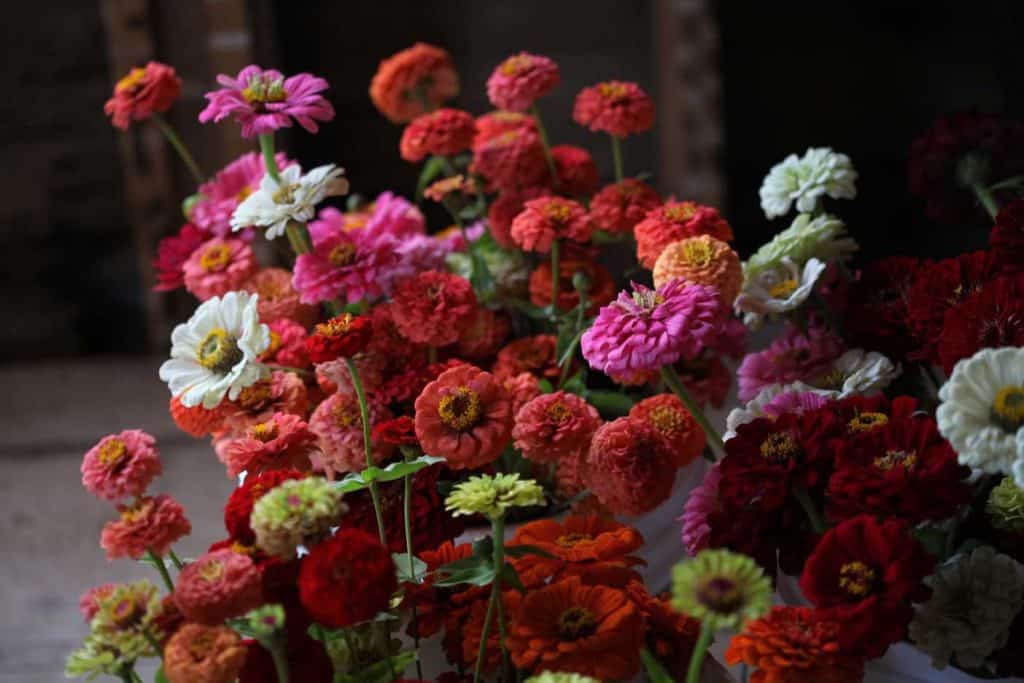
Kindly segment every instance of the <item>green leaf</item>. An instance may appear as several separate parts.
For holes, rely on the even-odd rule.
[[[427,570],[427,564],[413,554],[412,559],[412,574],[410,574],[410,556],[406,553],[392,553],[392,559],[397,569],[397,577],[400,582],[422,583]]]
[[[617,391],[601,390],[587,390],[584,397],[593,405],[595,406],[602,415],[611,416],[621,416],[626,415],[634,404],[634,400],[628,396]]]
[[[472,546],[473,550],[473,554],[477,557],[489,559],[493,557],[494,548],[493,539],[489,536],[485,536],[473,542]]]
[[[658,660],[646,649],[642,649],[640,655],[650,683],[673,683],[673,679],[665,670]]]
[[[437,463],[444,462],[443,458],[427,455],[422,455],[414,460],[394,462],[383,468],[374,466],[365,469],[361,472],[350,474],[335,485],[343,493],[349,493],[368,488],[371,481],[384,482],[397,480]]]
[[[418,659],[416,651],[411,650],[401,652],[393,656],[375,663],[352,674],[336,673],[334,677],[334,683],[391,683],[394,679],[396,674],[400,674]]]
[[[428,186],[439,176],[443,174],[447,165],[447,161],[443,157],[437,156],[432,156],[423,165],[417,184],[415,195],[415,199],[416,203],[420,203],[423,197],[423,193]]]
[[[503,586],[506,585],[514,588],[521,593],[525,593],[526,589],[522,583],[517,571],[511,564],[505,564],[501,571],[501,582]]]
[[[164,671],[163,664],[156,671],[154,679],[154,683],[169,683]]]
[[[537,381],[542,392],[543,393],[551,393],[555,390],[552,384],[547,378],[541,378]]]
[[[480,253],[476,245],[466,245],[470,252],[472,264],[472,271],[470,280],[475,292],[481,300],[486,301],[492,297],[497,288],[496,282],[492,274],[486,261]]]
[[[501,302],[505,305],[535,320],[549,320],[550,316],[546,308],[537,306],[529,302],[515,298],[506,298]]]
[[[535,555],[550,559],[557,559],[556,556],[539,547],[525,544],[510,545],[505,547],[505,554],[510,557],[517,558],[529,555]]]
[[[474,556],[453,562],[438,569],[434,575],[442,577],[434,580],[433,585],[440,587],[447,587],[465,584],[481,586],[490,584],[493,580],[496,572],[491,558]]]
[[[566,381],[562,388],[565,391],[583,397],[587,396],[588,391],[583,379],[583,372],[581,369]]]

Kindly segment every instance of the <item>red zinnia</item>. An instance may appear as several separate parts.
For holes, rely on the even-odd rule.
[[[1006,346],[1024,346],[1024,272],[1013,276],[1002,277],[984,284],[980,290],[967,297],[958,305],[946,312],[938,347],[938,356],[946,373],[951,373],[958,360],[970,357],[983,348],[994,348]]]
[[[846,319],[846,328],[852,336],[851,340],[854,345],[878,351],[893,359],[904,359],[917,346],[909,331],[907,305],[908,294],[921,268],[920,259],[907,257],[890,257],[872,263],[865,267],[851,289]]]
[[[488,97],[492,104],[500,109],[521,112],[528,110],[536,100],[548,93],[560,83],[560,72],[556,62],[546,57],[525,52],[521,52],[506,59],[494,69],[487,81],[486,87]]]
[[[620,138],[646,131],[652,127],[654,119],[654,104],[650,96],[634,82],[608,81],[584,89],[579,92],[574,103],[573,120],[593,131],[605,132]]]
[[[457,341],[461,330],[471,319],[477,306],[476,296],[468,280],[453,274],[436,271],[425,271],[404,280],[398,284],[392,295],[391,316],[398,331],[408,340],[437,347],[449,345]]]
[[[560,376],[560,370],[555,359],[556,345],[556,336],[548,334],[541,334],[514,340],[499,351],[493,369],[494,374],[500,381],[506,381],[524,372],[528,372],[539,378],[555,380]]]
[[[514,242],[524,250],[545,253],[550,252],[553,241],[567,239],[582,243],[589,240],[592,232],[592,226],[586,211],[578,202],[560,197],[543,197],[525,202],[523,211],[514,219],[511,228],[511,236]]]
[[[364,316],[355,316],[350,313],[344,313],[316,326],[313,333],[306,339],[306,347],[311,363],[322,363],[341,358],[351,358],[366,348],[372,335],[372,319]]]
[[[990,246],[995,257],[1005,271],[1017,271],[1024,267],[1024,199],[1015,199],[1003,207],[997,216],[989,238]]]
[[[469,149],[476,133],[475,119],[468,113],[459,109],[443,108],[419,116],[406,126],[400,142],[400,153],[402,158],[411,162],[418,162],[430,155],[450,156]]]
[[[528,459],[542,463],[555,463],[563,458],[573,457],[589,446],[590,440],[600,423],[600,418],[596,409],[578,396],[562,391],[540,395],[522,407],[515,416],[515,426],[512,432],[515,447]]]
[[[652,269],[661,253],[669,244],[700,235],[708,235],[723,242],[730,242],[733,238],[733,233],[729,224],[720,214],[717,209],[687,201],[683,202],[669,201],[662,206],[650,211],[642,221],[635,225],[634,234],[637,244],[637,259],[645,268]]]
[[[134,68],[116,84],[112,97],[104,104],[104,112],[111,117],[111,121],[114,126],[126,131],[133,120],[140,121],[149,119],[153,114],[166,112],[180,95],[182,82],[172,67],[158,62],[149,61],[144,68]]]
[[[509,188],[542,184],[549,175],[547,164],[540,135],[531,127],[522,125],[486,138],[478,134],[473,144],[473,160],[471,171],[479,174],[485,178],[489,189],[503,190]]]
[[[513,130],[525,129],[537,133],[536,122],[532,116],[514,111],[497,110],[477,117],[476,122],[477,134],[472,146],[476,147],[493,138],[506,132]]]
[[[186,565],[178,576],[174,592],[174,602],[187,620],[207,624],[218,624],[229,618],[239,617],[262,603],[262,587],[261,572],[248,555],[236,553],[228,548],[207,553]]]
[[[488,209],[487,222],[491,236],[499,246],[508,249],[515,248],[516,244],[511,237],[511,228],[513,220],[522,212],[525,202],[540,197],[552,195],[550,188],[542,186],[533,186],[522,188],[504,188],[491,203]]]
[[[395,566],[388,551],[374,536],[357,529],[341,529],[333,537],[314,546],[302,563],[299,578],[299,594],[303,606],[317,623],[333,628],[345,628],[370,619],[387,609],[391,596],[397,589]]]
[[[200,245],[209,239],[210,236],[191,224],[186,223],[182,226],[177,234],[168,236],[161,239],[158,245],[157,254],[152,264],[155,271],[157,283],[153,287],[154,291],[170,291],[184,286],[184,264]]]
[[[642,420],[650,424],[664,441],[666,449],[675,456],[675,462],[678,467],[687,465],[699,456],[705,445],[705,434],[693,415],[689,412],[678,397],[673,394],[660,394],[643,400],[633,406],[629,412],[629,417]]]
[[[641,420],[625,417],[605,424],[597,430],[592,440],[589,452],[582,464],[582,480],[602,504],[614,513],[637,515],[653,510],[670,496],[675,479],[675,463],[673,454],[666,448],[665,442],[652,426]]]
[[[456,350],[457,355],[461,358],[472,359],[488,358],[493,356],[505,341],[511,331],[511,323],[508,317],[483,307],[478,307],[471,319],[461,331]]]
[[[670,595],[652,596],[641,582],[635,581],[625,586],[626,594],[641,612],[645,620],[647,648],[667,667],[674,680],[684,680],[700,631],[701,626],[699,621],[672,608]]]
[[[404,415],[399,417],[381,422],[373,427],[372,441],[397,445],[415,445],[417,441],[415,434],[415,424],[413,418]]]
[[[592,197],[590,204],[590,215],[596,229],[614,233],[628,233],[651,211],[658,208],[662,203],[662,198],[654,188],[640,180],[632,178],[628,178],[617,183],[605,186]]]
[[[441,48],[424,43],[417,43],[410,47],[382,60],[372,80],[369,91],[372,102],[382,114],[395,123],[404,123],[425,112],[425,102],[434,108],[457,94],[459,89],[458,77],[449,54]]]
[[[600,184],[600,175],[596,164],[588,151],[582,148],[570,145],[556,145],[550,149],[555,168],[557,180],[556,189],[561,193],[568,196],[580,196],[592,194]]]
[[[596,255],[593,249],[567,241],[562,247],[563,251],[559,263],[559,282],[558,309],[564,311],[570,311],[580,304],[580,293],[575,287],[578,276],[584,278],[586,285],[587,315],[595,315],[598,309],[614,300],[618,291],[611,273],[602,265],[596,262]],[[551,265],[548,259],[539,264],[532,272],[528,283],[531,303],[542,307],[550,305],[552,296]]]

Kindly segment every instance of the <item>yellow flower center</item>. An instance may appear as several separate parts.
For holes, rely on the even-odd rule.
[[[602,83],[597,86],[598,91],[602,98],[609,99],[614,99],[624,97],[627,93],[627,89],[625,85],[621,83],[617,83],[605,82],[607,83]]]
[[[208,658],[215,650],[215,641],[211,634],[204,632],[199,634],[190,641],[188,645],[189,654],[197,661],[202,661]]]
[[[283,87],[283,79],[279,78],[271,78],[265,75],[255,76],[249,80],[246,88],[242,90],[242,95],[248,104],[260,104],[283,101],[288,97]]]
[[[664,216],[669,220],[675,222],[685,222],[693,218],[696,213],[696,205],[692,202],[685,202],[668,207],[664,211]]]
[[[218,581],[224,575],[224,565],[218,560],[211,560],[199,567],[198,572],[199,576],[204,582],[211,583]]]
[[[120,439],[114,438],[108,440],[99,447],[97,457],[100,463],[109,468],[116,466],[119,462],[123,460],[127,453],[127,448],[125,442]]]
[[[293,184],[282,184],[272,194],[272,200],[277,204],[292,204],[295,200],[295,191],[300,188],[300,183],[295,183]]]
[[[839,586],[855,597],[862,597],[870,593],[873,589],[877,575],[876,571],[858,560],[841,565],[839,576]]]
[[[651,411],[649,418],[650,422],[658,432],[667,435],[679,433],[687,422],[684,415],[680,411],[668,406],[660,406]]]
[[[134,523],[149,516],[153,501],[143,500],[137,502],[121,511],[120,518],[124,523]]]
[[[557,401],[548,406],[545,412],[548,418],[555,422],[560,423],[564,422],[570,418],[573,412],[561,401]]]
[[[876,457],[873,462],[876,467],[881,470],[888,471],[896,467],[900,466],[909,471],[915,468],[917,461],[916,451],[888,450],[884,455]]]
[[[467,431],[477,423],[481,417],[481,407],[479,395],[468,386],[460,386],[451,391],[440,400],[438,407],[438,414],[444,424],[458,431]]]
[[[529,55],[524,54],[520,54],[507,58],[499,67],[501,72],[505,75],[512,76],[526,70],[532,66],[533,61]]]
[[[270,329],[269,337],[270,335],[270,342],[264,353],[267,356],[272,356],[280,349],[282,342],[280,334]]]
[[[343,231],[348,232],[365,227],[369,221],[371,213],[360,212],[354,213],[346,214],[343,226]]]
[[[707,266],[713,259],[714,252],[712,246],[707,240],[695,239],[685,240],[681,249],[676,255],[683,263],[692,267],[702,268]]]
[[[786,432],[780,432],[769,435],[760,445],[760,452],[763,457],[774,462],[782,462],[791,459],[799,454],[799,446],[790,434]]]
[[[268,421],[254,425],[250,430],[250,436],[254,439],[263,442],[270,442],[278,436],[278,428],[277,424],[273,419]]]
[[[337,424],[344,428],[349,428],[361,421],[361,415],[354,406],[346,403],[338,403],[333,408],[332,413]]]
[[[593,540],[592,536],[588,534],[578,533],[571,533],[560,536],[556,539],[556,543],[560,546],[568,548],[573,547],[583,542],[587,542]]]
[[[997,393],[993,402],[992,411],[993,420],[1007,432],[1014,433],[1024,425],[1024,386],[1009,385],[1003,388]]]
[[[799,284],[795,278],[788,278],[777,283],[769,288],[768,292],[772,298],[779,299],[787,298],[798,288]]]
[[[125,597],[118,601],[111,613],[115,624],[121,629],[129,629],[141,623],[145,612],[143,608],[134,599],[129,597]]]
[[[545,208],[545,215],[551,220],[557,223],[563,223],[568,220],[571,212],[570,208],[567,204],[560,202],[554,201],[548,203]]]
[[[200,256],[200,264],[203,269],[208,272],[213,272],[223,270],[229,263],[231,259],[231,250],[229,246],[225,244],[215,244],[206,248]]]
[[[573,606],[559,614],[557,626],[559,634],[564,640],[575,640],[589,636],[596,631],[597,623],[594,614],[583,607]]]
[[[333,265],[337,267],[342,267],[350,265],[355,259],[356,253],[356,249],[354,245],[350,243],[344,243],[336,246],[331,249],[328,255],[328,261]]]
[[[243,389],[239,394],[237,402],[241,407],[247,410],[257,410],[263,408],[266,403],[272,398],[272,388],[269,380],[261,380]]]
[[[197,361],[204,368],[219,373],[228,373],[244,355],[238,346],[237,340],[224,329],[218,327],[212,329],[196,347]]]
[[[140,86],[146,75],[146,69],[138,67],[132,69],[121,79],[116,83],[115,90],[118,93],[134,90]]]
[[[847,377],[845,373],[837,368],[819,377],[817,384],[818,386],[824,389],[838,390],[841,389]]]
[[[850,433],[861,433],[869,431],[876,427],[885,425],[888,421],[888,416],[883,413],[877,412],[865,412],[857,415],[848,422],[847,428]]]
[[[254,547],[245,545],[239,541],[233,541],[229,549],[233,552],[237,554],[245,555],[249,556],[254,553]]]
[[[344,313],[325,322],[317,324],[315,328],[317,334],[324,337],[339,337],[347,333],[350,329],[355,316],[350,313]]]

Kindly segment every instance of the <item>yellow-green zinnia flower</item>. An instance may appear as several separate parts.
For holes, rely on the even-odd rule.
[[[726,550],[704,550],[694,558],[679,564],[674,568],[672,585],[673,607],[697,619],[713,630],[725,628],[738,629],[747,621],[762,616],[770,608],[772,592],[771,584],[761,568],[749,557]]]
[[[986,505],[986,512],[989,516],[993,526],[1005,530],[1018,533],[1024,532],[1024,490],[1017,486],[1011,477],[1005,477],[990,493]]]
[[[574,673],[545,672],[527,679],[525,683],[600,683],[598,679]]]
[[[509,508],[539,505],[544,503],[543,488],[533,480],[521,480],[518,474],[476,475],[456,486],[446,500],[446,509],[456,515],[484,515],[491,519],[500,519]]]

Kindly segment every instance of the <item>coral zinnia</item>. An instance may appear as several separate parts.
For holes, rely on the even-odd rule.
[[[189,623],[177,631],[168,642],[163,653],[164,673],[169,683],[228,683],[235,681],[245,661],[247,650],[236,633],[224,625],[211,626]]]
[[[639,515],[654,509],[669,497],[675,480],[675,456],[667,449],[665,440],[651,425],[638,419],[624,417],[602,425],[595,433],[588,453],[582,464],[582,480],[601,503],[617,514]]]
[[[419,116],[410,122],[404,130],[400,142],[400,155],[404,160],[416,163],[431,155],[451,156],[470,148],[476,134],[476,126],[474,118],[466,111],[449,108],[442,108]]]
[[[261,268],[242,284],[241,288],[259,296],[257,307],[260,320],[268,325],[285,318],[293,320],[304,327],[308,327],[318,318],[318,309],[314,306],[301,303],[299,294],[292,284],[292,272],[279,268]],[[285,365],[294,364],[281,362]]]
[[[271,469],[289,469],[310,470],[310,454],[318,439],[308,428],[305,422],[297,416],[284,413],[276,413],[268,420],[249,427],[245,435],[239,438],[230,439],[217,449],[218,456],[225,465],[229,476],[234,477],[244,471],[252,475]]]
[[[568,196],[580,196],[593,194],[598,187],[600,182],[600,175],[596,164],[588,151],[582,148],[570,145],[555,145],[550,150],[555,169],[557,182],[554,184],[559,192]]]
[[[527,187],[541,184],[549,175],[541,139],[538,133],[530,126],[519,126],[486,138],[478,135],[473,144],[473,160],[471,171],[478,173],[488,181],[488,188],[500,190],[522,186]]]
[[[157,254],[152,264],[154,269],[157,283],[153,286],[154,291],[171,291],[184,285],[184,278],[183,265],[202,243],[210,236],[191,224],[187,223],[182,226],[177,234],[168,236],[161,239],[158,245]]]
[[[731,665],[743,663],[755,669],[751,677],[751,683],[860,683],[864,674],[864,658],[843,653],[838,641],[840,625],[811,608],[776,606],[767,615],[748,623],[743,632],[733,637],[725,654],[726,662]]]
[[[222,296],[228,292],[239,288],[256,270],[258,266],[255,256],[250,246],[241,239],[225,239],[216,237],[199,246],[184,263],[182,267],[185,288],[200,300],[204,301],[215,296]]]
[[[643,132],[651,128],[654,120],[654,104],[650,96],[635,83],[612,80],[585,88],[578,93],[573,108],[573,120],[595,132],[604,132],[620,138]]]
[[[153,479],[162,472],[162,465],[154,437],[140,430],[126,430],[116,434],[112,434],[104,437],[84,455],[81,468],[83,486],[95,496],[110,501],[141,496]]]
[[[653,274],[654,285],[658,287],[674,279],[681,279],[692,284],[701,284],[715,287],[726,305],[731,306],[739,293],[743,282],[743,274],[738,255],[726,243],[707,235],[699,235],[668,244],[654,263]]]
[[[523,210],[512,222],[510,233],[513,241],[524,250],[545,253],[550,251],[553,242],[566,239],[581,243],[589,240],[592,232],[592,227],[586,210],[576,201],[559,197],[542,197],[525,202]]]
[[[578,396],[562,391],[540,395],[526,404],[517,412],[512,433],[515,447],[528,459],[541,463],[554,463],[563,458],[574,456],[589,446],[590,440],[600,423],[600,418],[596,409]]]
[[[494,375],[503,382],[527,371],[538,378],[557,379],[560,371],[555,358],[556,344],[556,335],[542,334],[514,340],[501,349],[498,353],[493,369]]]
[[[154,113],[165,113],[180,95],[182,82],[172,67],[155,61],[150,61],[143,67],[134,68],[116,84],[112,96],[104,105],[104,113],[111,117],[111,121],[114,126],[123,130],[127,130],[131,122],[146,120],[152,117]]]
[[[590,203],[590,215],[596,229],[614,233],[628,233],[650,212],[658,208],[662,203],[661,195],[649,185],[638,179],[627,178],[619,182],[606,186],[593,196]]]
[[[487,222],[490,234],[498,245],[506,249],[515,248],[515,243],[511,236],[511,225],[516,216],[522,212],[525,202],[539,197],[551,195],[551,190],[543,186],[532,186],[521,188],[514,187],[502,189],[488,207]]]
[[[183,568],[178,576],[174,592],[175,605],[188,620],[211,625],[220,623],[227,619],[240,616],[260,605],[262,598],[262,583],[261,572],[249,556],[226,549],[208,553],[191,562]]]
[[[393,293],[391,311],[394,324],[403,337],[413,342],[435,346],[444,346],[457,342],[461,329],[472,320],[477,304],[476,297],[469,281],[456,275],[437,271],[426,271],[399,282]]]
[[[510,397],[498,380],[491,374],[469,365],[462,365],[447,370],[425,387],[415,401],[415,417],[416,433],[422,447],[428,454],[445,458],[449,466],[455,469],[472,469],[488,464],[498,457],[510,440],[513,420]]]
[[[486,83],[487,95],[492,104],[499,109],[520,112],[525,112],[541,97],[547,94],[560,83],[560,72],[557,64],[549,58],[525,52],[521,52],[507,58],[495,68]]]
[[[734,235],[729,224],[715,208],[688,201],[681,202],[669,201],[662,206],[649,211],[641,222],[636,224],[633,230],[637,245],[637,259],[645,268],[653,269],[658,258],[668,245],[690,237],[708,235],[723,242],[731,242]]]
[[[692,359],[715,340],[721,331],[726,311],[716,289],[700,285],[688,285],[679,279],[655,290],[633,282],[633,293],[622,291],[615,301],[601,309],[594,323],[582,336],[581,347],[583,355],[592,367],[610,375],[626,376],[649,371],[656,371],[681,359]]]
[[[321,450],[321,466],[331,475],[363,470],[367,466],[364,449],[363,432],[360,409],[356,396],[348,393],[338,392],[331,395],[317,406],[309,420],[309,429],[318,436]],[[367,406],[371,426],[392,418],[391,411],[372,399]],[[382,463],[393,453],[394,447],[390,444],[374,442],[371,437],[371,455],[374,463]]]
[[[394,563],[388,550],[372,535],[357,529],[341,529],[331,538],[314,546],[302,563],[298,584],[302,604],[316,622],[332,628],[345,628],[373,618],[380,612],[386,610],[391,596],[398,588]]]
[[[424,43],[417,43],[381,61],[370,85],[369,92],[372,102],[381,113],[394,123],[404,123],[425,112],[426,103],[433,109],[456,95],[459,90],[458,76],[448,52],[438,47]]]
[[[191,532],[191,525],[185,516],[182,506],[169,496],[163,494],[153,497],[140,497],[130,505],[117,505],[119,519],[105,524],[101,534],[100,544],[111,560],[127,556],[137,560],[149,551],[161,556],[165,554],[174,542]]]
[[[593,676],[600,680],[629,679],[639,670],[639,652],[643,644],[643,620],[641,614],[623,591],[600,586],[585,586],[575,577],[527,593],[512,620],[506,643],[515,666],[533,671],[541,667]]]
[[[705,446],[705,434],[696,420],[678,397],[673,394],[660,394],[644,399],[633,406],[629,412],[629,417],[646,422],[664,439],[666,449],[673,454],[675,463],[679,467],[687,465],[699,456]]]

